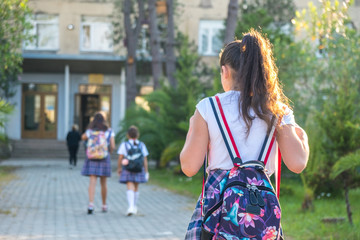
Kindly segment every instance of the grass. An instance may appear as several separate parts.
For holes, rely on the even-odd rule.
[[[174,192],[190,197],[194,199],[194,204],[195,204],[201,192],[202,186],[202,174],[200,173],[191,178],[189,178],[183,175],[174,174],[174,172],[170,170],[150,170],[150,176],[149,183],[158,185],[167,189]]]
[[[348,223],[346,211],[345,198],[337,197],[338,198],[323,196],[313,202],[315,207],[313,212],[303,212],[300,210],[303,199],[304,191],[301,182],[298,178],[283,178],[282,183],[280,201],[282,209],[282,225],[286,239],[297,240],[311,239],[312,240],[325,240],[342,239],[351,240],[360,239],[360,189],[351,190],[349,194],[354,225],[352,226]],[[174,192],[194,198],[194,205],[201,191],[202,181],[202,173],[198,173],[195,177],[189,178],[182,175],[177,175],[169,170],[150,170],[150,183],[164,187]],[[334,218],[344,217],[345,221],[341,223],[323,223],[322,219],[327,217]]]

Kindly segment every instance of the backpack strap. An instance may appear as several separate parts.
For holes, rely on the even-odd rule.
[[[242,161],[229,127],[226,120],[221,104],[220,100],[218,96],[214,96],[209,98],[212,109],[227,149],[231,158],[233,162],[234,166],[243,166]],[[263,145],[261,150],[259,156],[258,160],[262,162],[265,166],[267,162],[273,145],[275,141],[276,132],[276,128],[275,123],[269,133],[265,137]],[[280,188],[281,172],[281,153],[279,148],[278,150],[278,160],[276,163],[276,192],[279,199]],[[205,169],[206,158],[203,165]]]
[[[276,131],[276,127],[277,126],[273,125],[269,133],[269,134],[266,135],[259,155],[258,160],[264,163],[265,166],[266,164],[268,159],[274,142],[275,142]],[[275,115],[272,120],[273,123],[275,119]]]
[[[139,142],[138,147],[142,152],[142,146],[143,144],[140,140]]]
[[[263,162],[264,162],[264,166],[265,166],[267,162],[273,145],[275,141],[276,132],[276,128],[275,124],[274,124],[269,134],[265,137],[263,145],[258,159]],[[280,191],[281,175],[281,152],[279,148],[277,148],[277,151],[278,157],[275,163],[275,180],[276,194],[279,200]]]
[[[204,217],[203,207],[205,199],[205,194],[204,196],[205,190],[205,185],[206,177],[205,179],[206,173],[207,158],[207,154],[205,154],[205,157],[203,167],[203,177],[202,190],[200,200],[200,208],[201,206],[200,212],[201,210],[201,216]]]
[[[110,143],[112,131],[109,127],[107,131],[108,132],[108,136],[106,140],[107,140],[107,143],[109,147],[111,143]],[[105,133],[106,135],[106,132]],[[110,150],[110,147],[109,148]]]
[[[238,167],[242,165],[242,161],[229,127],[226,120],[221,104],[220,100],[218,96],[214,96],[209,98],[215,118],[227,149],[229,153],[229,155],[233,162],[234,166]],[[203,207],[205,199],[204,192],[205,194],[205,179],[206,171],[207,155],[205,155],[204,163],[203,168],[204,173],[203,176],[203,180],[202,191],[200,199],[201,212],[201,216],[204,217]]]
[[[130,150],[131,148],[132,147],[130,142],[126,141],[123,143],[125,144],[126,154],[128,154],[129,149],[127,145],[128,144],[130,144]]]
[[[282,160],[280,148],[278,148],[278,152],[277,167],[275,169],[275,176],[276,190],[276,194],[278,199],[279,199],[280,193],[281,174],[281,166]]]
[[[133,144],[131,144],[131,143],[129,140],[124,142],[125,143],[125,147],[127,152],[131,149],[134,149],[135,148]],[[143,144],[140,140],[138,145],[137,145],[140,150],[142,151],[142,146],[141,145]],[[128,149],[127,144],[131,145],[130,146],[130,149]]]
[[[233,137],[226,119],[221,104],[220,100],[218,96],[214,96],[214,97],[209,98],[215,118],[220,130],[222,136],[231,159],[232,159],[234,166],[238,167],[241,166],[242,162],[239,152],[237,148]]]

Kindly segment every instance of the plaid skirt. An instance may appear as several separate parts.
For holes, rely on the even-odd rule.
[[[208,203],[207,198],[219,198],[221,194],[218,194],[219,188],[222,188],[218,186],[222,181],[226,181],[228,173],[231,171],[227,170],[216,169],[209,172],[209,174],[205,183],[205,194],[204,192],[205,199],[203,208],[203,212],[206,212],[207,205]],[[202,223],[201,208],[200,203],[201,193],[192,216],[186,233],[185,240],[200,240],[201,227]]]
[[[111,166],[110,155],[108,155],[107,158],[106,158],[102,160],[91,160],[86,157],[81,173],[84,176],[96,175],[97,176],[103,176],[110,177],[111,175]]]
[[[125,169],[122,170],[119,181],[121,183],[133,182],[138,183],[146,183],[147,181],[145,175],[145,170],[143,167],[142,171],[137,173],[131,172]]]

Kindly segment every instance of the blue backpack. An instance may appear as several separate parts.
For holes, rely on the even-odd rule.
[[[139,142],[138,147],[134,147],[130,142],[125,142],[125,147],[127,151],[126,159],[130,160],[129,161],[128,165],[124,166],[125,169],[131,172],[137,173],[142,171],[144,164],[144,156],[142,150],[142,142]],[[128,145],[130,145],[129,149],[128,146]]]
[[[212,197],[204,197],[204,192],[203,190],[201,202],[201,213],[203,217],[201,232],[201,240],[220,239],[228,240],[249,239],[258,239],[267,240],[280,239],[282,234],[280,224],[281,214],[281,210],[278,198],[265,171],[265,166],[273,144],[275,140],[275,125],[271,130],[266,137],[258,160],[250,161],[243,163],[229,128],[218,96],[209,99],[218,125],[230,157],[233,162],[234,166],[227,174],[214,190],[218,194],[212,194]],[[206,212],[203,212],[202,205],[206,205]]]

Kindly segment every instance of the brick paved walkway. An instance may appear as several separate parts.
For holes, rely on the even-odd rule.
[[[100,183],[97,184],[95,199],[95,212],[92,216],[86,214],[88,197],[87,193],[88,183],[88,178],[80,175],[82,162],[74,169],[69,169],[66,160],[51,160],[11,159],[0,163],[1,166],[8,165],[19,166],[15,173],[18,177],[5,186],[0,194],[0,240],[12,240],[23,239],[36,240],[40,239],[49,240],[81,239],[92,240],[137,239],[150,240],[154,239],[165,240],[174,240],[183,239],[186,228],[191,216],[195,201],[180,195],[177,195],[153,185],[145,184],[140,185],[139,214],[130,218],[125,216],[127,205],[125,193],[126,189],[125,185],[118,183],[116,173],[108,180],[108,197],[109,213],[101,213]]]

